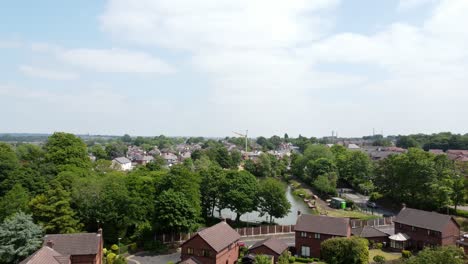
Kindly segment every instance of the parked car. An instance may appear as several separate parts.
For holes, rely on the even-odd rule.
[[[368,206],[366,207],[373,208],[377,208],[377,204],[375,202],[367,201],[366,205]]]

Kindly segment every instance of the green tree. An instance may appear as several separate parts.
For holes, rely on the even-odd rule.
[[[222,190],[222,203],[226,205],[230,209],[236,213],[236,221],[238,222],[243,214],[253,211],[257,208],[257,198],[258,186],[257,179],[250,173],[246,171],[228,171],[226,175],[226,184],[223,185]]]
[[[42,232],[41,227],[35,224],[32,220],[31,216],[19,211],[18,213],[7,219],[0,225],[0,263],[17,263],[31,254],[41,246],[42,242]]]
[[[32,144],[20,144],[16,149],[16,153],[19,160],[23,166],[31,167],[32,168],[36,168],[36,169],[40,167],[40,164],[44,162],[44,157],[45,153],[43,149],[40,147],[36,145]]]
[[[15,184],[11,190],[7,192],[5,196],[0,199],[0,221],[13,214],[19,211],[28,212],[29,210],[28,204],[30,199],[28,194],[26,190],[19,184]]]
[[[113,159],[119,157],[125,156],[127,151],[127,146],[121,142],[113,142],[106,145],[105,150],[109,159]]]
[[[254,261],[255,264],[271,264],[272,262],[272,258],[271,256],[263,255],[259,254],[261,255],[256,255]]]
[[[337,169],[340,179],[344,180],[350,184],[355,188],[359,188],[359,184],[365,183],[371,180],[371,176],[373,173],[373,166],[371,161],[368,155],[362,152],[358,151],[354,151],[344,150],[346,151],[336,154],[336,165]],[[363,191],[362,189],[359,190]]]
[[[464,264],[464,254],[462,249],[455,246],[444,246],[446,247],[426,248],[419,252],[417,255],[410,258],[404,264],[425,264],[429,263],[434,264],[444,264],[448,263],[453,264]]]
[[[316,189],[316,190],[322,194],[326,194],[335,195],[336,193],[336,186],[337,178],[335,173],[328,173],[330,174],[326,174],[318,176],[312,183],[312,184]]]
[[[102,145],[95,145],[91,147],[90,151],[96,158],[96,160],[109,159],[109,156],[105,149]]]
[[[43,225],[44,229],[47,233],[74,233],[81,230],[82,226],[76,217],[76,213],[71,209],[70,204],[71,200],[70,193],[63,189],[63,188],[58,182],[53,182],[48,191],[44,194],[39,195],[32,199],[30,203],[31,211],[33,212],[33,216],[39,223]]]
[[[53,164],[56,168],[58,172],[62,171],[71,166],[87,169],[91,168],[91,162],[88,156],[86,144],[79,138],[72,134],[60,132],[57,132],[50,136],[44,147],[46,151],[45,158],[46,162]]]
[[[0,182],[1,182],[9,176],[13,171],[19,167],[19,165],[17,157],[15,153],[12,148],[8,144],[1,142],[0,143]]]
[[[456,209],[457,211],[457,206],[464,201],[466,196],[468,196],[468,190],[466,187],[467,179],[463,178],[465,177],[456,176],[456,177],[453,182],[453,190],[451,199],[452,199],[455,211]]]
[[[290,211],[291,205],[287,199],[284,189],[284,187],[281,182],[272,178],[268,178],[260,182],[258,194],[259,204],[258,206],[261,213],[260,215],[268,214],[270,217],[270,222],[273,222],[273,218],[280,218],[286,216]]]
[[[386,260],[384,256],[380,255],[376,255],[373,257],[373,261],[378,264],[384,264]]]
[[[123,141],[121,142],[130,143],[132,142],[132,139],[130,135],[126,134],[125,133],[124,136],[122,136],[121,140]]]
[[[278,260],[278,264],[289,264],[290,251],[286,251],[284,252],[279,256]]]
[[[420,145],[413,137],[409,136],[401,136],[397,139],[396,144],[396,146],[399,147],[408,149],[411,148],[415,148],[420,147]]]
[[[198,216],[196,210],[192,206],[190,202],[182,192],[177,192],[172,189],[164,191],[157,197],[155,205],[155,224],[160,231],[182,232],[191,231],[196,227]]]
[[[334,238],[328,239],[321,243],[321,257],[326,263],[331,264],[367,264],[369,256],[368,245],[368,241],[365,239],[357,237],[352,237],[350,238]]]
[[[211,164],[208,168],[204,168],[199,172],[201,176],[200,193],[201,191],[201,201],[203,216],[206,218],[213,216],[215,207],[217,206],[222,210],[220,202],[222,196],[221,193],[221,189],[225,181],[224,171],[217,165]]]

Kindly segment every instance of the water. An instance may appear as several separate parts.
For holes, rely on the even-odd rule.
[[[296,223],[297,217],[297,212],[300,211],[303,213],[310,213],[311,211],[305,203],[304,203],[302,198],[293,195],[291,186],[287,185],[285,188],[286,196],[288,200],[291,204],[291,208],[289,214],[282,218],[273,218],[274,222],[281,225],[292,225]],[[269,221],[269,216],[265,215],[262,217],[259,216],[260,212],[254,211],[253,212],[247,213],[241,216],[241,221],[254,222]],[[228,209],[224,209],[220,212],[223,218],[229,218],[234,220],[237,214]]]

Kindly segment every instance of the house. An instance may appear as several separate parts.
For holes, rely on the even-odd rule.
[[[436,155],[443,155],[446,153],[441,149],[429,149],[428,152]]]
[[[136,155],[135,160],[136,163],[141,165],[145,165],[153,161],[154,161],[154,157],[153,156],[145,155]]]
[[[30,256],[21,262],[21,264],[102,264],[103,248],[102,228],[96,233],[86,233],[64,234],[49,234],[44,237],[44,243],[42,247]]]
[[[181,162],[182,161],[186,159],[191,158],[191,152],[189,151],[185,151],[180,153],[179,152],[180,158]]]
[[[167,165],[171,165],[177,163],[178,159],[178,158],[175,154],[168,152],[164,153],[162,153],[161,157],[165,160]]]
[[[239,247],[238,242],[241,236],[224,221],[198,232],[188,240],[181,245],[181,262],[186,263],[221,264],[235,264],[239,255]]]
[[[364,227],[353,228],[351,231],[352,235],[360,237],[365,238],[370,242],[377,243],[381,243],[385,245],[387,245],[389,241],[388,234],[385,233],[373,227],[369,226],[362,226]]]
[[[273,237],[267,239],[259,241],[250,247],[248,252],[251,254],[260,255],[266,255],[273,256],[274,258],[274,262],[277,262],[280,255],[284,253],[284,252],[288,250],[288,245],[283,241]]]
[[[295,228],[295,243],[297,255],[305,257],[320,257],[321,243],[327,239],[337,237],[351,237],[351,227],[349,218],[340,218],[332,217],[303,214],[298,217]]]
[[[124,157],[119,157],[112,160],[112,167],[119,169],[117,170],[128,171],[132,169],[132,163],[128,158]]]
[[[394,219],[395,229],[395,235],[390,237],[390,246],[395,249],[410,248],[418,250],[422,249],[427,246],[438,246],[455,245],[460,235],[460,226],[452,216],[431,212],[404,207]]]
[[[349,144],[348,144],[347,148],[350,150],[360,150],[360,148],[357,144],[351,143]]]

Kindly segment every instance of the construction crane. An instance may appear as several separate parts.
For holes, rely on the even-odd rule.
[[[233,131],[233,133],[240,136],[245,138],[245,151],[248,152],[248,130],[246,130],[245,134],[240,133],[236,132]]]

